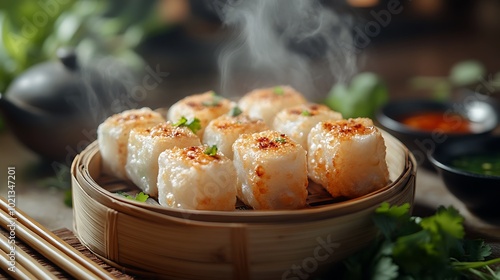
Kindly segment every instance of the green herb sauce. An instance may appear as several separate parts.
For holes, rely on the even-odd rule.
[[[457,157],[452,160],[451,165],[456,168],[473,173],[485,175],[489,175],[500,176],[500,153],[495,153],[493,154],[467,155]]]

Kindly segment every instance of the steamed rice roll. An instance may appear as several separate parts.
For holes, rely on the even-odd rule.
[[[334,197],[341,197],[354,198],[367,194],[383,187],[389,182],[389,175],[386,160],[386,147],[381,133],[373,124],[372,120],[365,118],[358,118],[345,120],[320,122],[311,130],[308,140],[308,170],[310,179],[321,185]]]
[[[307,150],[307,138],[310,131],[318,122],[329,120],[338,120],[342,119],[341,113],[333,111],[329,107],[319,104],[309,103],[295,106],[284,109],[278,113],[274,119],[273,126],[274,130],[284,133],[300,144]]]
[[[244,134],[237,139],[233,145],[234,156],[233,160],[238,177],[238,197],[247,205],[257,210],[286,209],[295,209],[304,207],[306,203],[308,182],[307,173],[306,151],[299,145],[289,137],[278,132],[270,130],[252,134]]]
[[[125,167],[127,159],[128,149],[128,140],[130,131],[135,128],[150,127],[165,121],[165,119],[158,113],[148,108],[144,108],[140,109],[135,109],[127,110],[109,117],[104,122],[99,125],[97,130],[99,150],[102,158],[103,172],[114,176],[121,179],[127,179]]]
[[[129,179],[141,189],[152,197],[156,198],[158,194],[157,188],[158,166],[158,160],[159,154],[167,149],[178,147],[185,147],[202,145],[199,139],[188,127],[175,126],[170,122],[165,122],[151,127],[134,129],[130,132],[128,144],[128,153],[127,162],[125,168]]]
[[[203,141],[206,144],[210,145],[215,145],[218,147],[220,152],[229,158],[233,159],[232,145],[241,134],[253,133],[268,130],[268,126],[260,119],[252,119],[246,113],[242,113],[236,116],[228,115],[227,114],[219,117],[211,121],[206,128],[204,132]]]
[[[236,190],[237,180],[235,168],[231,160],[226,157],[209,146],[204,145],[184,148],[177,147],[161,153],[158,160],[159,167],[158,182],[158,200],[160,204],[167,207],[187,209],[206,210],[235,210],[236,198]]]
[[[307,101],[300,92],[289,86],[277,86],[275,87],[256,89],[244,95],[238,103],[238,106],[252,118],[261,119],[270,127],[272,127],[274,118],[277,113],[283,109],[293,106],[307,103]]]
[[[200,122],[201,128],[195,133],[202,139],[204,131],[209,122],[214,119],[230,111],[233,105],[233,102],[216,94],[212,90],[204,93],[188,96],[180,100],[171,106],[167,114],[167,119],[173,123],[177,123],[183,116],[185,118],[190,122],[197,118]]]

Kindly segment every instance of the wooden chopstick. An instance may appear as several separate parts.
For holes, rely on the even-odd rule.
[[[38,279],[50,279],[57,280],[58,278],[31,256],[20,248],[20,247],[14,244],[9,244],[8,238],[2,234],[0,234],[0,248],[6,253],[10,253],[11,248],[15,250],[16,266],[20,265],[23,267]]]
[[[115,279],[111,274],[61,239],[25,214],[24,212],[16,208],[16,216],[17,220],[16,229],[16,234],[24,242],[71,275],[79,279]],[[4,198],[0,196],[0,219],[2,222],[2,226],[6,227],[11,217],[8,213],[8,205]]]
[[[12,277],[15,279],[27,280],[38,279],[21,265],[17,262],[14,270],[9,269],[11,266],[9,257],[5,251],[1,250],[0,251],[0,267]]]
[[[96,275],[71,258],[69,258],[55,247],[26,227],[23,224],[17,223],[15,227],[16,236],[25,243],[32,248],[51,261],[56,265],[73,276],[78,279],[92,279],[96,278]],[[7,226],[10,222],[10,216],[3,211],[0,211],[0,219],[2,226],[8,230]]]

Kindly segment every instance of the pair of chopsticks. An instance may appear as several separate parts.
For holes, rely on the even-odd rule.
[[[7,231],[11,230],[7,227],[11,222],[12,218],[16,218],[15,223],[15,236],[63,270],[72,276],[78,279],[115,279],[111,274],[58,237],[28,216],[20,210],[16,208],[14,217],[10,216],[8,205],[4,197],[0,197],[0,223]],[[0,241],[0,267],[9,273],[14,273],[14,278],[25,279],[56,279],[56,277],[29,255],[16,247],[16,272],[8,271],[9,263],[9,258],[8,253],[12,244],[8,244],[7,238],[4,235]]]

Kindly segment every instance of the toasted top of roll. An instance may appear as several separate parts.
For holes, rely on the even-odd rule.
[[[160,113],[154,111],[149,108],[142,108],[140,109],[135,109],[127,110],[117,114],[115,114],[107,118],[103,123],[103,124],[111,126],[129,125],[129,124],[153,122],[164,121],[164,119]]]
[[[374,125],[372,120],[368,118],[353,118],[345,120],[329,121],[322,122],[321,125],[323,130],[328,132],[340,140],[345,139],[349,139],[355,136],[360,135],[365,135],[372,134],[376,128]]]
[[[164,122],[151,127],[145,127],[139,128],[134,130],[135,134],[145,136],[157,137],[168,138],[178,138],[193,137],[197,137],[188,127],[180,126],[175,126],[170,122]]]
[[[333,111],[325,105],[313,103],[309,103],[305,104],[301,104],[291,107],[285,109],[280,112],[279,115],[285,115],[292,119],[295,119],[307,117],[312,117],[320,115],[331,115],[333,119],[341,119],[342,117],[341,113]]]
[[[272,153],[273,155],[286,154],[297,147],[297,143],[285,134],[276,131],[268,130],[262,132],[250,134],[245,134],[240,136],[236,142],[238,143],[237,145],[243,148],[247,148],[252,150],[255,152],[260,151],[264,151],[267,153]]]
[[[210,147],[206,145],[196,146],[184,148],[176,148],[172,149],[172,154],[177,155],[179,160],[184,161],[189,161],[190,165],[194,164],[203,165],[207,165],[213,163],[229,161],[229,159],[221,154],[217,152],[212,154],[209,152]]]
[[[240,103],[244,103],[249,101],[256,102],[280,102],[283,100],[289,100],[288,102],[296,104],[306,103],[306,100],[301,93],[296,90],[290,86],[284,85],[279,86],[264,88],[256,89],[249,92],[244,96],[240,99]]]
[[[243,111],[247,113],[253,118],[260,118],[264,120],[268,126],[272,126],[273,120],[276,114],[284,108],[307,103],[307,100],[296,90],[289,86],[276,86],[276,87],[256,89],[246,94],[239,100],[238,105]]]
[[[173,122],[175,122],[181,117],[192,118],[196,117],[200,119],[213,119],[227,112],[231,109],[232,102],[230,100],[217,95],[212,90],[204,93],[192,95],[186,97],[173,104],[168,112],[168,119]]]
[[[263,130],[265,128],[267,131],[267,126],[262,119],[256,119],[252,118],[243,112],[241,115],[235,116],[223,115],[216,119],[212,120],[210,125],[214,128],[220,133],[224,134],[225,133],[234,133],[236,132],[243,133],[250,130],[253,131],[257,129]]]
[[[167,114],[167,119],[175,123],[179,121],[183,116],[190,121],[194,120],[195,118],[199,120],[201,128],[196,133],[202,140],[203,136],[203,132],[210,121],[230,111],[233,104],[230,100],[217,95],[212,90],[204,93],[188,96],[180,100],[171,106]]]

